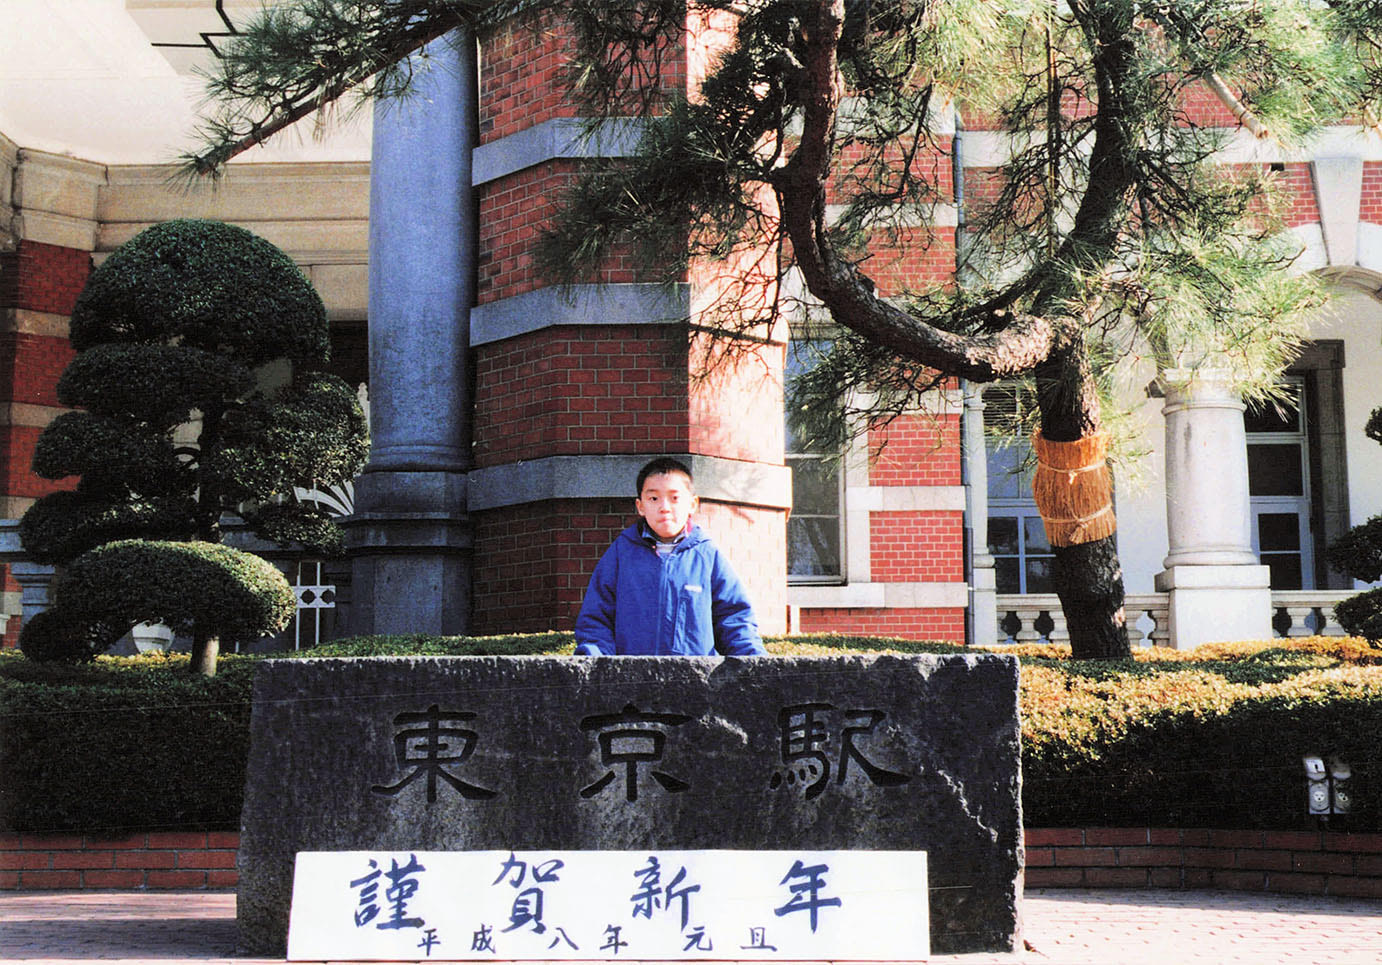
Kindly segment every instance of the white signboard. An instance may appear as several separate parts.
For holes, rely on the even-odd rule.
[[[288,941],[288,960],[414,961],[493,960],[919,960],[929,955],[926,852],[866,851],[699,851],[302,852],[297,855]]]

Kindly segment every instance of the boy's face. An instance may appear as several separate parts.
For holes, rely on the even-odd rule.
[[[673,539],[684,530],[690,517],[698,505],[698,499],[691,490],[690,481],[679,471],[650,475],[645,479],[641,494],[635,501],[636,510],[656,536],[664,540]]]

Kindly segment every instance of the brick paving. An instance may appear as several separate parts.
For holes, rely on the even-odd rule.
[[[936,956],[926,961],[954,965],[1139,965],[1214,965],[1290,963],[1329,965],[1375,965],[1382,962],[1382,900],[1192,891],[1031,889],[1024,904],[1027,950],[1017,954]],[[0,961],[42,965],[74,965],[94,961],[131,965],[210,963],[229,965],[277,965],[282,959],[235,957],[234,893],[226,892],[86,892],[0,892]]]

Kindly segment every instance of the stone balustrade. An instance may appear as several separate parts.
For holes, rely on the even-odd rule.
[[[1002,645],[1035,643],[1054,644],[1069,643],[1069,636],[1058,598],[1054,593],[997,596],[998,626],[997,644]],[[1284,638],[1345,635],[1334,614],[1334,605],[1358,592],[1353,590],[1298,590],[1294,591],[1271,591],[1273,636]],[[1128,594],[1125,604],[1132,646],[1170,646],[1168,593]]]

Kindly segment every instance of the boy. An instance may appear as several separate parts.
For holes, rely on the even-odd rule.
[[[622,532],[601,558],[592,575],[575,628],[577,655],[710,655],[716,652],[733,656],[765,655],[753,610],[741,583],[715,545],[690,519],[698,504],[689,467],[674,459],[665,456],[648,463],[637,476],[635,508],[641,519]]]

